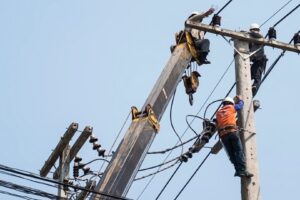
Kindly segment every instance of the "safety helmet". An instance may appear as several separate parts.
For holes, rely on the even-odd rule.
[[[252,23],[250,26],[250,30],[254,29],[258,29],[259,31],[260,27],[259,24],[256,23]]]
[[[222,103],[227,102],[234,104],[234,100],[230,97],[226,97],[223,101],[224,102]]]
[[[199,15],[200,13],[196,11],[193,11],[188,18],[190,18],[195,15]]]

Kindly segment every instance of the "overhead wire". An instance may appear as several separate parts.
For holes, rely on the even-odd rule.
[[[189,183],[195,175],[205,162],[211,154],[212,153],[210,150],[209,152],[203,160],[195,171],[186,183],[179,192],[174,199],[175,200],[177,199]]]
[[[265,24],[271,19],[279,12],[283,9],[290,3],[293,1],[291,0],[290,0],[286,3],[280,8],[272,15],[259,26],[261,27]]]
[[[73,189],[85,191],[93,193],[98,195],[102,195],[108,197],[116,199],[126,200],[130,200],[128,198],[124,197],[120,197],[96,191],[73,185],[61,182],[51,179],[43,177],[41,177],[33,173],[18,169],[9,167],[4,165],[0,164],[0,170],[2,170],[25,176],[37,179],[48,182],[67,187],[73,188]]]
[[[137,178],[134,179],[134,181],[140,180],[148,177],[153,176],[168,169],[169,169],[174,166],[180,161],[178,160],[176,161],[172,164],[166,167],[161,169],[159,168],[160,169],[156,171],[147,175]]]
[[[172,99],[170,107],[169,117],[171,126],[173,130],[174,134],[175,133],[179,140],[181,144],[182,149],[181,150],[181,155],[183,152],[183,143],[181,138],[175,128],[173,123],[172,114],[174,101],[176,93],[176,89],[175,89]]]
[[[33,198],[26,196],[20,195],[13,193],[1,190],[0,189],[0,193],[6,195],[16,197],[23,199],[30,200],[41,200],[39,199]]]

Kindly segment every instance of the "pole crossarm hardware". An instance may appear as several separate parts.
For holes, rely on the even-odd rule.
[[[68,164],[69,163],[74,159],[74,158],[85,143],[91,134],[92,134],[93,128],[87,125],[81,134],[71,148],[69,153],[66,158]],[[58,179],[59,177],[60,172],[60,168],[57,168],[54,173],[53,176],[54,179]]]
[[[97,185],[95,189],[97,191],[107,192],[109,194],[120,196],[126,196],[127,193],[153,141],[156,134],[155,126],[148,120],[133,120],[124,137],[116,151],[100,182]],[[182,76],[192,57],[188,49],[186,44],[177,45],[165,67],[144,104],[141,110],[144,111],[148,105],[151,105],[152,110],[155,114],[157,121],[160,121],[166,109]],[[102,197],[102,195],[95,195],[90,198],[93,199],[98,199]]]
[[[63,151],[67,146],[77,130],[78,130],[78,123],[73,122],[68,128],[67,130],[56,147],[52,152],[48,159],[45,163],[41,170],[40,169],[40,174],[42,177],[46,177],[52,167],[55,163],[56,161],[62,153]]]
[[[197,29],[203,31],[217,34],[233,38],[238,40],[255,43],[280,49],[289,51],[297,53],[300,53],[300,47],[286,43],[281,42],[276,40],[270,40],[263,38],[254,38],[250,36],[247,32],[238,32],[214,26],[208,25],[202,23],[198,23],[191,21],[187,20],[185,25],[186,27],[191,28]]]

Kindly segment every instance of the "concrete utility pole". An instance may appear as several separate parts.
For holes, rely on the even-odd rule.
[[[138,118],[133,120],[125,136],[114,155],[101,180],[98,184],[95,190],[97,191],[116,196],[125,196],[127,193],[132,183],[134,178],[137,173],[156,134],[152,124],[146,119]],[[143,107],[142,112],[146,109],[147,105],[151,105],[158,121],[160,120],[167,106],[184,71],[191,59],[191,55],[188,50],[186,44],[182,44],[177,46],[152,90]],[[97,195],[99,198],[103,196]],[[95,199],[94,195],[91,199]],[[107,197],[104,199],[112,199]]]
[[[236,81],[237,85],[236,88],[237,94],[241,96],[244,101],[244,107],[239,113],[238,121],[238,125],[241,129],[247,131],[240,131],[240,136],[244,147],[246,159],[246,169],[255,175],[251,179],[247,178],[242,178],[241,183],[241,190],[242,200],[260,200],[260,190],[259,171],[257,155],[256,146],[255,123],[254,116],[254,112],[252,100],[252,89],[250,69],[249,48],[249,44],[250,43],[238,40],[234,40],[235,49],[241,53],[235,56]]]
[[[250,64],[249,55],[250,57],[249,48],[249,42],[252,42],[293,52],[300,53],[300,47],[273,40],[268,40],[264,38],[256,39],[251,37],[245,32],[238,32],[198,23],[187,21],[186,27],[192,28],[221,35],[230,37],[234,39],[235,53],[236,54],[235,59],[236,74],[237,94],[241,95],[244,102],[244,107],[240,113],[239,111],[239,127],[242,128],[241,135],[242,142],[245,150],[246,162],[246,166],[249,171],[255,175],[250,179],[246,178],[242,178],[241,183],[241,192],[242,200],[260,200],[260,192],[259,171],[256,147],[256,142],[255,127],[252,91],[251,83]],[[219,142],[215,147],[219,146]],[[217,150],[213,153],[219,152]],[[215,148],[213,149],[221,149],[220,148]]]

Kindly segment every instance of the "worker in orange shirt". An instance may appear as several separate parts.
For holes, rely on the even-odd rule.
[[[233,100],[231,97],[227,97],[222,101],[223,106],[217,111],[216,116],[217,127],[219,136],[223,144],[228,155],[230,160],[234,166],[236,171],[234,176],[245,177],[251,178],[254,175],[250,173],[246,170],[245,156],[239,135],[238,136],[238,131],[236,123],[237,111],[242,109],[244,104],[243,100],[239,96],[235,96]]]

